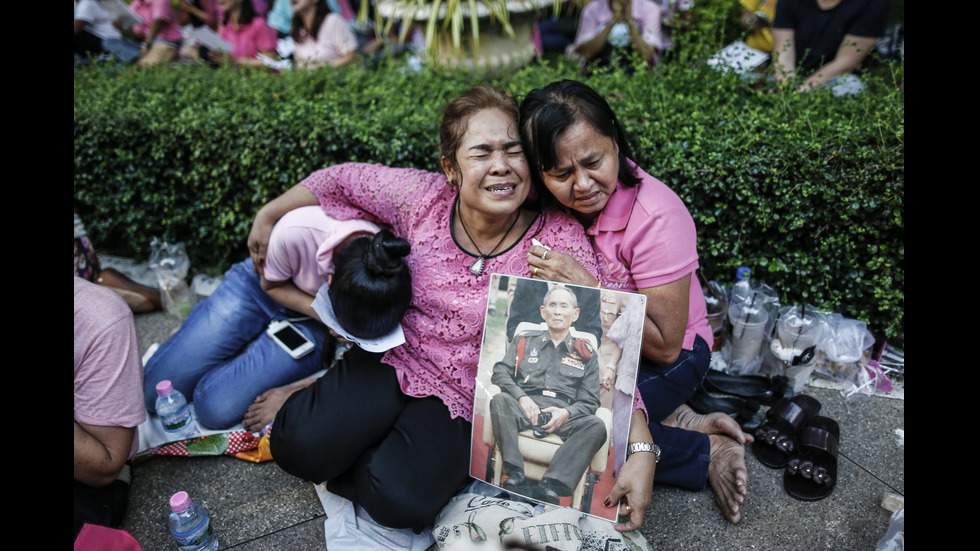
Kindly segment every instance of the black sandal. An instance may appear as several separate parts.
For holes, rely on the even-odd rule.
[[[791,398],[794,393],[786,376],[776,376],[772,378],[756,375],[731,375],[721,371],[709,370],[703,382],[705,388],[712,392],[722,393],[753,400],[763,405],[772,405],[784,398]]]
[[[753,453],[762,464],[772,468],[784,468],[796,454],[797,440],[801,429],[814,417],[818,414],[821,408],[820,402],[808,395],[797,395],[790,399],[782,399],[770,408],[766,415],[767,421],[754,432],[755,441],[751,444]]]
[[[784,488],[789,495],[804,501],[817,501],[830,495],[834,489],[837,477],[838,453],[840,430],[837,422],[826,417],[817,417],[813,419],[799,434],[798,455],[789,461],[784,472]]]

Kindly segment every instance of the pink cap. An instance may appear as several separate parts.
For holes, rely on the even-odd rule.
[[[187,509],[190,504],[190,499],[188,493],[184,491],[180,491],[172,495],[169,501],[172,511],[179,513]]]
[[[170,380],[162,380],[155,386],[157,393],[161,396],[165,396],[169,394],[173,391],[173,387]]]

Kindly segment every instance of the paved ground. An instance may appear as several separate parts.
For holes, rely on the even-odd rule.
[[[820,502],[801,502],[787,495],[782,487],[782,472],[764,467],[748,452],[749,492],[741,523],[733,527],[722,518],[714,504],[711,491],[693,492],[657,486],[641,530],[655,549],[684,550],[758,549],[763,550],[871,550],[888,529],[891,513],[882,506],[883,497],[892,493],[904,497],[904,387],[900,399],[879,397],[845,400],[837,390],[811,387],[804,391],[822,402],[822,414],[837,420],[841,428],[839,479],[833,494]],[[174,548],[167,528],[168,496],[183,489],[209,509],[223,549],[250,550],[316,550],[330,547],[324,540],[324,512],[313,486],[281,471],[273,462],[257,464],[229,457],[182,458],[157,456],[136,466],[129,513],[124,526],[148,551]],[[178,323],[160,311],[135,316],[142,351],[155,342],[163,342]]]

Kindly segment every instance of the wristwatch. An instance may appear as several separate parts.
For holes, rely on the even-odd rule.
[[[634,453],[639,452],[647,452],[654,453],[656,457],[655,463],[658,463],[661,455],[661,451],[659,446],[655,444],[643,442],[629,444],[627,451],[627,458]]]

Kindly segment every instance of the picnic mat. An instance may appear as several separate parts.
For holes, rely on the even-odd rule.
[[[202,429],[195,421],[195,430],[190,437],[175,441],[172,436],[166,433],[158,416],[147,411],[147,419],[139,427],[139,445],[137,457],[167,455],[191,457],[204,456],[229,455],[241,459],[254,462],[261,462],[273,459],[269,450],[268,429],[257,435],[245,430],[241,424],[227,430],[217,431]],[[194,406],[192,402],[189,406],[194,414]]]

